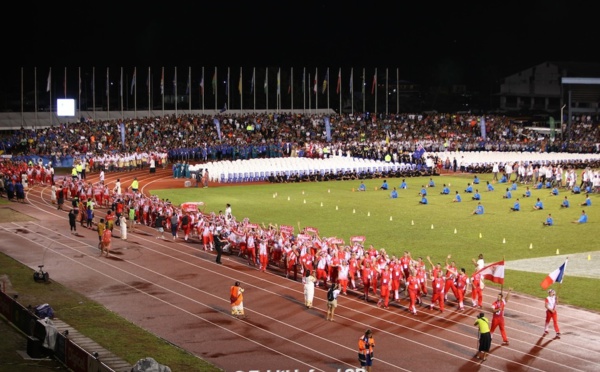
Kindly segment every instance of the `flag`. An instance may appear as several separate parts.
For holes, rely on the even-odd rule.
[[[279,96],[281,93],[281,75],[280,67],[277,74],[277,95]]]
[[[314,83],[313,90],[315,94],[317,93],[318,89],[318,81],[317,68],[314,76]]]
[[[322,86],[322,94],[324,94],[327,88],[327,86],[329,78],[329,67],[326,72],[325,78],[324,78]]]
[[[485,117],[482,116],[480,120],[480,124],[481,136],[483,139],[484,141],[486,138],[486,126]]]
[[[544,290],[546,289],[551,285],[556,282],[558,283],[562,283],[565,269],[567,265],[568,259],[568,257],[563,264],[557,269],[552,272],[542,281],[541,286]]]
[[[219,140],[221,140],[221,134],[220,121],[216,118],[215,117],[213,121],[216,127],[217,132]]]
[[[215,71],[213,75],[212,81],[213,95],[217,94],[216,93],[217,85],[217,69],[215,66]]]
[[[125,126],[124,122],[121,122],[119,127],[121,139],[122,145],[123,148],[125,145]]]
[[[486,266],[476,272],[474,275],[480,274],[482,278],[486,279],[498,284],[504,284],[504,260],[502,261],[496,262]]]
[[[268,68],[267,66],[265,74],[264,89],[265,93],[268,93]]]
[[[162,67],[161,74],[161,79],[160,83],[161,95],[164,95],[164,67]]]
[[[351,70],[349,85],[350,94],[352,95],[353,93],[353,67]]]
[[[177,67],[175,67],[174,71],[173,86],[173,91],[175,95],[177,92]]]
[[[121,66],[120,75],[120,95],[122,98],[123,94],[123,69]]]
[[[377,83],[377,70],[375,70],[375,73],[373,79],[371,94],[374,95]]]
[[[191,66],[188,72],[188,78],[186,88],[186,93],[184,94],[188,95],[190,94],[191,80]]]
[[[134,92],[134,88],[136,84],[136,69],[134,66],[134,70],[132,78],[131,86],[131,90],[130,94],[133,94]]]
[[[51,84],[51,68],[50,68],[47,80],[47,92],[50,92]]]
[[[81,92],[82,92],[81,88],[82,84],[81,75],[81,69],[79,66],[78,73],[78,89],[79,97],[81,96]]]
[[[106,96],[109,97],[109,68],[107,67],[106,84]]]
[[[240,68],[240,74],[238,86],[238,90],[241,96],[242,92],[242,71],[243,73],[241,66]]]
[[[250,93],[254,93],[255,77],[255,68],[253,68],[253,73],[251,81],[251,86]]]
[[[330,118],[328,117],[324,117],[324,121],[326,130],[326,136],[327,142],[331,142],[331,131]]]
[[[204,95],[204,77],[202,77],[199,85],[200,86],[201,94],[203,97]]]
[[[341,81],[341,68],[339,68],[337,84],[336,89],[336,94],[338,94],[340,93]]]

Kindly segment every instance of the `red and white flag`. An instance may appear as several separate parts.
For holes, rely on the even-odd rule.
[[[475,273],[474,275],[480,274],[482,278],[486,279],[498,284],[504,284],[504,260],[499,262],[493,263],[484,267],[480,270]]]

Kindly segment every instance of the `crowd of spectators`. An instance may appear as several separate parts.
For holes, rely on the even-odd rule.
[[[548,136],[526,128],[507,116],[485,115],[485,140],[480,127],[480,117],[467,114],[436,114],[432,115],[412,114],[349,114],[337,115],[282,113],[257,114],[251,113],[241,115],[224,113],[215,116],[203,114],[137,118],[120,121],[97,121],[82,119],[76,122],[45,128],[0,132],[0,152],[14,156],[47,156],[59,158],[67,156],[149,152],[167,152],[170,163],[179,160],[198,162],[288,156],[325,157],[333,154],[383,160],[390,154],[392,161],[412,162],[411,155],[421,147],[427,152],[460,151],[509,151],[600,153],[600,131],[598,118],[588,116],[574,117],[570,130],[563,136],[558,132],[553,142]],[[325,117],[329,118],[329,125],[325,124]]]

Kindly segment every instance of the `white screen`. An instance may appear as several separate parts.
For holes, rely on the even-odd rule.
[[[73,99],[57,99],[57,116],[66,116],[71,117],[75,116],[75,100]]]

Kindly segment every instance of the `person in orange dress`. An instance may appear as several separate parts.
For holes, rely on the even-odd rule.
[[[244,288],[242,288],[240,282],[236,281],[234,285],[230,289],[231,314],[239,319],[245,319],[246,317],[244,310],[243,301],[243,296]]]

